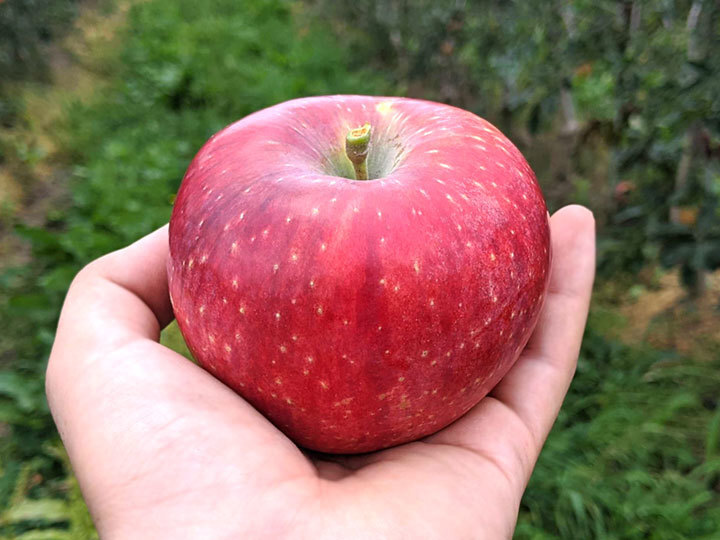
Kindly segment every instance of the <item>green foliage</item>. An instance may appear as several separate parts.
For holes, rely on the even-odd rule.
[[[609,315],[596,314],[591,318],[576,376],[552,434],[549,438],[522,503],[516,538],[587,538],[650,539],[715,538],[720,531],[720,498],[717,491],[720,468],[720,456],[717,451],[718,415],[717,390],[720,386],[720,358],[710,364],[690,361],[673,354],[623,346],[602,336]]]
[[[20,106],[8,85],[11,81],[26,80],[44,80],[47,75],[47,49],[52,40],[63,34],[75,14],[77,0],[6,0],[0,3],[0,124],[8,125],[13,122]],[[2,152],[0,152],[0,161],[2,161]]]

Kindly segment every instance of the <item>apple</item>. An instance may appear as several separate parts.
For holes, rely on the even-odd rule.
[[[254,113],[213,135],[191,162],[176,199],[170,224],[169,288],[175,315],[192,354],[204,368],[242,396],[299,446],[327,453],[362,453],[408,442],[440,430],[473,408],[507,373],[525,346],[538,319],[547,285],[551,257],[547,210],[535,176],[520,152],[497,128],[472,113],[443,104],[411,99],[357,96],[326,96],[292,100]]]

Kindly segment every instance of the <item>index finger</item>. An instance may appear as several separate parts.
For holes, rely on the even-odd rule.
[[[86,351],[110,351],[137,339],[158,339],[160,330],[174,318],[168,292],[166,265],[168,254],[168,230],[167,225],[126,247],[102,257],[86,266],[75,278],[68,292],[59,321],[54,350],[70,348]]]

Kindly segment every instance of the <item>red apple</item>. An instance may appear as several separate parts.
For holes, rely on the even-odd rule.
[[[361,453],[415,440],[445,427],[477,404],[510,369],[528,340],[538,318],[547,284],[550,260],[547,209],[533,173],[519,151],[491,124],[467,111],[441,104],[411,99],[352,96],[331,96],[293,100],[255,113],[215,134],[192,160],[177,197],[170,224],[169,288],[179,326],[195,358],[210,372],[241,395],[301,447],[332,453]],[[361,140],[369,129],[368,180],[357,180],[349,156],[362,163],[363,149],[345,141],[350,131],[367,123],[368,127],[351,133]]]

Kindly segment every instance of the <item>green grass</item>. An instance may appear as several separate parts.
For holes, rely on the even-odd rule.
[[[73,274],[91,259],[130,242],[168,221],[172,200],[188,162],[207,137],[226,124],[260,108],[297,96],[332,93],[393,93],[379,74],[355,65],[353,56],[321,22],[308,20],[302,4],[273,0],[247,0],[240,11],[235,1],[149,0],[130,9],[127,25],[108,50],[99,51],[111,81],[91,101],[72,105],[57,140],[72,168],[68,200],[49,211],[44,227],[31,228],[18,221],[16,231],[33,250],[30,263],[0,271],[0,408],[0,537],[26,540],[92,538],[93,529],[50,418],[43,394],[43,373],[62,299]],[[578,372],[558,422],[549,439],[522,504],[516,538],[593,538],[642,539],[717,538],[720,534],[720,359],[698,361],[645,347],[631,347],[607,337],[619,322],[611,311],[596,309],[590,320]],[[187,354],[175,326],[163,332],[163,343]]]

